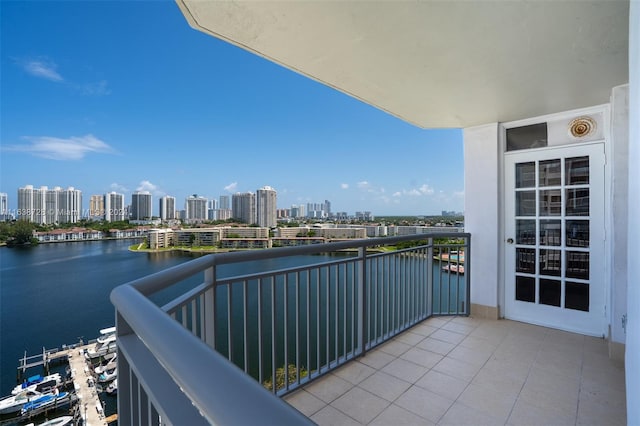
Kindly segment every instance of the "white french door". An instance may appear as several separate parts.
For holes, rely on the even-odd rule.
[[[604,213],[604,143],[587,145],[555,147],[505,153],[505,318],[602,337],[605,332],[605,322]]]

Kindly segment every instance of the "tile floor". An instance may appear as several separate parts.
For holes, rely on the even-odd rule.
[[[440,317],[429,319],[326,376],[285,397],[286,401],[320,425],[595,425],[626,425],[625,379],[623,366],[609,359],[606,341],[600,339],[507,320],[493,321],[462,317]]]

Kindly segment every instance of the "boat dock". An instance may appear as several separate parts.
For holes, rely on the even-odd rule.
[[[54,406],[45,407],[16,418],[0,420],[0,426],[7,424],[13,424],[17,421],[28,421],[32,418],[56,409],[63,404],[69,404],[69,411],[76,419],[73,423],[91,426],[106,426],[117,419],[117,415],[106,417],[103,404],[101,400],[93,367],[85,356],[85,351],[94,345],[95,340],[87,344],[80,344],[65,346],[61,349],[54,349],[48,350],[44,348],[41,354],[30,356],[24,355],[18,362],[18,383],[22,382],[27,370],[36,367],[42,367],[48,375],[51,366],[58,365],[67,361],[71,379],[63,384],[69,389],[68,399],[62,400]]]

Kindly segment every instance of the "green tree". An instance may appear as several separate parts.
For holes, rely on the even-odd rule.
[[[22,220],[18,220],[20,221],[15,222],[11,230],[11,234],[9,242],[14,245],[37,244],[37,239],[33,236],[33,232],[35,228],[35,225],[29,222]]]

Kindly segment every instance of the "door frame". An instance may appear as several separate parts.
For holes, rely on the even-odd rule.
[[[563,118],[599,113],[603,113],[604,119],[601,124],[603,128],[603,138],[594,142],[570,143],[555,145],[556,147],[565,146],[591,145],[595,143],[604,143],[604,155],[605,159],[604,174],[604,214],[603,218],[604,238],[603,274],[604,278],[604,310],[603,333],[598,337],[610,338],[611,334],[610,329],[612,322],[611,300],[612,296],[612,253],[614,242],[611,237],[613,227],[611,189],[613,175],[612,164],[609,160],[612,156],[611,129],[611,108],[608,103],[594,106],[507,122],[498,123],[498,138],[497,145],[498,167],[498,180],[497,184],[498,196],[498,243],[497,269],[498,273],[497,284],[498,317],[504,319],[505,315],[506,289],[506,238],[506,205],[505,179],[506,129],[540,123]],[[528,151],[546,148],[536,148]]]

